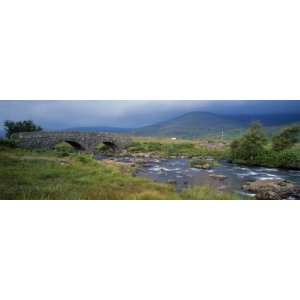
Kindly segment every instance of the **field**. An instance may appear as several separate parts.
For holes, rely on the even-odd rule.
[[[174,186],[170,184],[161,184],[153,182],[147,179],[138,178],[131,175],[135,168],[126,164],[109,161],[97,161],[87,154],[72,153],[68,154],[58,151],[33,151],[18,149],[14,149],[7,147],[0,147],[0,199],[117,199],[127,199],[131,200],[138,199],[210,199],[238,199],[239,197],[233,194],[223,193],[217,191],[208,186],[189,188],[185,190],[180,194],[174,191]]]
[[[164,138],[134,138],[134,143],[126,150],[130,153],[149,153],[153,155],[157,155],[163,157],[172,157],[185,156],[190,158],[195,157],[211,156],[219,159],[223,159],[228,158],[229,152],[229,146],[228,142],[216,139],[203,139],[195,140],[179,139],[175,140]]]

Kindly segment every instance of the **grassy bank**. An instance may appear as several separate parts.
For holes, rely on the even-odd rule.
[[[133,177],[132,174],[133,168],[125,164],[108,161],[97,161],[87,155],[72,154],[68,156],[62,156],[59,152],[51,151],[30,151],[18,149],[13,149],[2,147],[0,150],[0,199],[235,199],[239,197],[225,193],[221,193],[209,187],[198,187],[187,189],[181,194],[176,193],[173,186],[169,184],[159,184],[146,179]]]
[[[131,170],[121,165],[114,165],[103,162],[99,162],[86,155],[76,155],[64,158],[56,157],[53,153],[49,157],[47,153],[36,153],[17,150],[9,153],[0,151],[0,163],[1,167],[0,176],[0,198],[3,199],[146,199],[150,198],[167,199],[171,199],[176,198],[176,194],[172,190],[171,186],[159,184],[155,184],[149,181],[130,176]]]
[[[224,142],[213,140],[181,140],[161,139],[145,138],[143,139],[136,139],[131,146],[127,149],[129,153],[149,153],[163,157],[181,156],[194,157],[198,157],[209,156],[214,157],[220,159],[228,157],[229,153],[229,149],[228,145]]]

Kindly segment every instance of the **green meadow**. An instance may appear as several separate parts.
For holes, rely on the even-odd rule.
[[[229,146],[228,142],[223,141],[216,139],[188,140],[184,139],[172,140],[169,138],[135,138],[131,146],[127,148],[127,151],[132,154],[141,152],[142,153],[149,153],[153,155],[157,155],[161,157],[184,156],[192,158],[193,157],[203,157],[210,156],[219,159],[225,159],[229,157]]]

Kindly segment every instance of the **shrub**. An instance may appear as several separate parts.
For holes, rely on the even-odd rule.
[[[75,150],[70,144],[63,142],[64,143],[60,143],[55,146],[56,155],[59,157],[66,157],[71,155],[69,154],[75,153]]]
[[[254,165],[272,167],[279,168],[296,169],[300,169],[300,151],[297,149],[289,149],[281,151],[276,151],[272,149],[265,149],[259,153],[253,163]],[[239,161],[237,160],[234,162],[239,163],[248,163],[244,161]]]
[[[288,149],[278,153],[278,156],[277,161],[278,167],[285,168],[300,169],[300,151],[296,149]]]
[[[88,163],[95,162],[94,158],[90,155],[86,154],[85,155],[81,154],[81,155],[76,156],[76,159],[80,162],[86,164]]]
[[[276,151],[281,151],[290,148],[296,144],[298,140],[298,136],[300,131],[300,126],[292,126],[282,130],[277,134],[273,136],[272,141],[272,148]]]
[[[190,162],[190,166],[192,167],[205,168],[205,167],[210,168],[214,168],[220,165],[219,164],[217,161],[213,160],[209,160],[203,157],[199,157],[201,158],[192,159]]]
[[[57,152],[57,156],[60,157],[65,157],[70,156],[70,153],[69,152],[65,152],[61,151],[62,152]]]
[[[265,133],[260,123],[256,122],[251,125],[251,126],[247,133],[239,139],[232,142],[230,146],[231,150],[231,155],[232,161],[241,160],[246,162],[250,164],[255,164],[256,160],[260,153],[264,151],[264,147],[267,143],[267,138]]]
[[[115,152],[113,148],[110,146],[106,144],[100,143],[102,144],[100,144],[96,146],[96,150],[98,153],[105,154],[110,155],[108,154],[113,154]]]
[[[7,120],[7,121],[4,122],[4,125],[6,133],[6,137],[9,138],[12,134],[22,132],[28,132],[41,131],[42,129],[41,127],[35,124],[34,123],[34,122],[30,120],[15,122]]]
[[[295,126],[284,129],[278,134],[273,136],[272,143],[272,147],[268,146],[266,137],[260,125],[258,124],[253,124],[249,131],[239,139],[232,142],[230,146],[230,160],[235,163],[242,164],[246,164],[262,166],[283,168],[300,169],[300,151],[297,147],[291,148],[297,141],[297,137],[299,133],[299,126]]]
[[[17,147],[16,143],[12,140],[6,139],[2,139],[4,140],[0,140],[0,146],[5,147],[11,148],[15,148]]]
[[[239,159],[240,154],[239,153],[240,144],[240,140],[234,140],[230,145],[230,157],[232,161],[234,161],[238,159]]]
[[[270,150],[263,149],[263,150],[259,152],[254,163],[256,165],[272,167],[278,167],[278,153],[275,152],[275,151],[268,149]]]

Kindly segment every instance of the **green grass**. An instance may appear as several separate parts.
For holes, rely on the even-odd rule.
[[[124,174],[119,168],[114,168],[105,164],[92,159],[88,156],[76,156],[62,159],[51,156],[47,159],[41,155],[27,156],[23,156],[18,152],[13,155],[0,151],[0,199],[146,199],[150,198],[155,199],[176,199],[177,196],[170,185],[157,184],[145,179],[131,177],[130,172]]]
[[[207,185],[208,186],[196,186],[185,190],[181,195],[182,198],[185,199],[206,200],[204,199],[223,200],[237,200],[241,199],[241,196],[232,193],[226,192],[220,192]]]
[[[127,149],[129,153],[136,153],[140,152],[145,153],[149,153],[160,156],[164,157],[177,156],[198,157],[202,157],[209,156],[214,157],[218,159],[227,158],[229,153],[229,149],[226,144],[218,144],[214,141],[189,141],[181,140],[173,141],[165,139],[141,139],[137,140],[131,145]]]
[[[236,199],[235,195],[220,193],[209,187],[200,187],[188,189],[181,194],[175,193],[173,185],[156,183],[150,180],[131,176],[134,168],[129,165],[110,161],[96,161],[91,156],[87,155],[72,154],[66,157],[62,157],[55,151],[31,151],[19,149],[11,149],[3,147],[0,150],[0,199],[130,199],[159,199]]]

